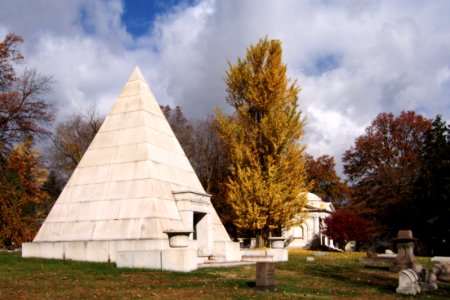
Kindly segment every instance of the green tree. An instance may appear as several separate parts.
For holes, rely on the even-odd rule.
[[[41,190],[47,193],[48,195],[44,202],[40,203],[39,208],[38,217],[42,218],[47,216],[62,191],[64,184],[61,178],[57,174],[53,169],[49,174],[46,180],[42,186]]]
[[[250,231],[258,237],[258,244],[261,245],[271,232],[279,234],[282,228],[294,225],[306,202],[307,187],[303,153],[305,148],[299,142],[304,134],[303,128],[304,122],[298,109],[298,93],[300,89],[295,81],[291,82],[286,75],[286,66],[282,62],[282,49],[280,41],[265,38],[249,48],[245,59],[238,58],[236,66],[229,63],[226,80],[227,90],[227,102],[234,107],[235,113],[231,116],[225,116],[217,109],[217,120],[221,134],[227,146],[231,163],[231,168],[227,183],[227,200],[232,207],[234,224],[242,231]]]
[[[450,229],[448,225],[450,218],[450,129],[439,114],[434,120],[431,129],[426,133],[425,142],[423,148],[423,160],[421,174],[417,184],[417,189],[418,219],[418,232],[419,242],[424,245],[424,253],[434,255],[450,255]]]

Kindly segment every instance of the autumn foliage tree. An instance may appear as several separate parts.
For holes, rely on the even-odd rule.
[[[334,157],[327,155],[323,155],[315,159],[312,155],[306,154],[305,156],[306,160],[305,165],[306,167],[307,179],[310,184],[311,188],[310,192],[319,196],[323,201],[332,202],[335,208],[339,208],[347,203],[349,190],[347,186],[336,173]]]
[[[34,70],[25,70],[22,76],[17,77],[14,68],[14,64],[22,62],[23,58],[18,49],[18,45],[22,42],[22,38],[14,34],[8,34],[0,44],[0,143],[4,154],[13,148],[16,143],[20,143],[31,137],[46,135],[50,132],[46,126],[53,120],[52,106],[45,97],[50,90],[50,78],[39,74]]]
[[[46,96],[50,89],[50,78],[40,75],[34,70],[25,70],[21,76],[17,76],[15,70],[16,63],[23,63],[23,57],[18,48],[23,41],[19,35],[9,34],[0,42],[0,247],[18,247],[22,242],[32,240],[37,228],[36,218],[44,216],[45,212],[41,211],[41,204],[48,199],[48,194],[40,189],[46,177],[46,171],[41,165],[41,158],[32,148],[34,140],[49,133],[48,126],[53,119],[52,105],[47,101]]]
[[[357,242],[365,241],[369,236],[370,231],[368,226],[368,222],[354,211],[347,209],[341,209],[334,212],[328,217],[324,221],[326,226],[323,232],[323,234],[334,240],[336,242],[342,247],[349,241],[359,241]]]
[[[411,111],[406,111],[397,116],[390,113],[382,113],[377,116],[370,126],[366,128],[365,134],[357,138],[353,147],[345,152],[343,159],[345,172],[352,187],[351,206],[368,219],[370,228],[380,237],[389,238],[395,237],[399,229],[416,229],[416,221],[420,214],[417,210],[415,190],[415,185],[420,175],[422,166],[422,148],[425,141],[427,131],[431,128],[431,121]]]
[[[57,176],[67,180],[75,169],[81,159],[100,128],[103,121],[103,118],[99,116],[95,109],[89,109],[88,111],[84,112],[75,113],[65,121],[58,123],[56,129],[51,138],[52,143],[48,148],[48,160],[49,158],[51,168],[58,171]]]
[[[41,166],[38,152],[32,149],[32,144],[31,140],[27,140],[22,144],[13,149],[7,158],[1,160],[0,164],[0,247],[4,247],[13,248],[21,245],[22,242],[31,240],[34,236],[38,228],[35,218],[39,216],[42,212],[39,211],[39,204],[45,202],[48,197],[47,193],[41,190],[41,186],[47,176],[47,170]]]
[[[282,62],[282,49],[280,41],[265,38],[249,48],[245,59],[238,58],[236,65],[229,64],[226,80],[227,90],[227,102],[234,107],[235,113],[231,116],[225,116],[217,109],[217,119],[222,137],[226,144],[230,156],[231,168],[227,183],[227,201],[231,206],[235,225],[241,230],[249,230],[259,237],[259,246],[270,232],[279,232],[282,227],[291,226],[295,216],[300,213],[306,202],[305,196],[307,191],[303,152],[304,148],[299,142],[303,135],[303,123],[298,106],[298,96],[299,88],[296,82],[291,82],[286,75],[286,66]]]

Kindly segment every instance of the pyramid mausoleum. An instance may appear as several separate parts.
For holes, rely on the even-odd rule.
[[[185,154],[140,71],[136,68],[122,90],[94,139],[87,150],[33,241],[23,245],[23,257],[36,257],[103,262],[111,261],[122,267],[139,267],[183,271],[189,271],[197,268],[197,264],[213,256],[216,261],[240,261],[239,243],[232,242],[227,233]]]

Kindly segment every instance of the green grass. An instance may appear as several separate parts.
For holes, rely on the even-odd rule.
[[[289,261],[276,264],[275,271],[276,290],[270,292],[258,291],[253,288],[255,279],[255,266],[203,269],[188,273],[167,272],[137,269],[117,269],[114,264],[35,259],[22,259],[19,253],[0,252],[0,299],[139,299],[143,298],[162,299],[200,298],[205,299],[296,299],[300,298],[321,299],[408,299],[409,297],[396,294],[395,290],[398,284],[398,275],[381,268],[365,268],[358,263],[358,259],[365,254],[359,253],[330,253],[326,256],[316,257],[314,262],[306,262],[306,256],[315,256],[313,251],[291,251]],[[450,284],[439,282],[439,291],[417,295],[414,299],[450,299]],[[428,267],[432,265],[429,258],[419,258],[420,263]]]

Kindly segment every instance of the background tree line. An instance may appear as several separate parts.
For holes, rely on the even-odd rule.
[[[279,234],[282,227],[290,224],[306,203],[301,194],[309,191],[334,204],[338,211],[327,220],[327,235],[342,242],[352,239],[366,240],[373,245],[387,245],[399,229],[412,229],[420,242],[420,249],[426,253],[449,253],[449,227],[445,221],[449,219],[450,137],[449,128],[439,115],[433,121],[413,112],[403,112],[398,116],[388,113],[381,113],[343,156],[345,182],[336,174],[334,157],[326,155],[315,158],[307,153],[301,143],[303,123],[298,106],[298,85],[285,77],[286,67],[281,61],[281,43],[265,38],[248,49],[246,57],[229,66],[226,79],[227,89],[227,101],[236,111],[228,117],[220,113],[201,119],[188,119],[179,107],[161,107],[200,180],[231,236]],[[55,111],[47,96],[51,86],[51,79],[32,70],[27,70],[20,76],[16,76],[15,65],[24,61],[18,47],[22,40],[18,35],[9,34],[0,44],[0,173],[1,177],[0,206],[0,246],[14,247],[33,238],[38,226],[37,220],[45,217],[100,127],[103,117],[91,109],[74,114],[51,129]],[[49,140],[44,158],[34,148],[36,141],[45,137]],[[253,217],[248,213],[250,207],[257,210]],[[246,203],[243,199],[254,199]]]
[[[47,171],[44,167],[42,158],[37,150],[33,149],[33,145],[36,140],[50,134],[49,126],[53,120],[53,107],[47,96],[50,89],[51,78],[39,74],[36,70],[26,69],[22,75],[16,75],[15,65],[22,63],[24,59],[19,50],[19,44],[23,42],[20,36],[13,34],[7,34],[0,43],[0,247],[6,247],[11,248],[20,246],[21,242],[33,238],[37,228],[36,218],[43,218],[46,214],[46,210],[51,200],[43,185],[47,177]]]

